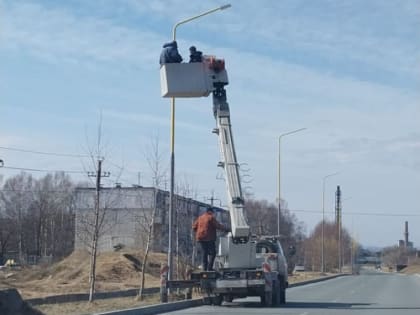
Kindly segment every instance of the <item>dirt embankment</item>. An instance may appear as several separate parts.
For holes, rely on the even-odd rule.
[[[90,258],[87,252],[81,251],[76,251],[61,261],[50,266],[43,266],[27,267],[20,269],[5,269],[0,271],[0,288],[16,288],[24,299],[44,297],[47,296],[74,293],[89,293],[89,280]],[[139,288],[141,278],[140,274],[140,270],[142,263],[142,254],[134,251],[121,251],[119,252],[103,253],[98,256],[96,273],[97,277],[96,288],[97,292],[113,291]],[[150,253],[146,270],[146,287],[158,287],[160,284],[159,276],[161,263],[166,262],[166,254],[160,253]],[[290,283],[293,283],[318,278],[322,276],[319,272],[300,272],[288,277]]]
[[[408,274],[420,274],[420,261],[418,264],[414,264],[407,267],[402,270],[401,273]]]
[[[5,269],[0,272],[0,288],[17,288],[24,299],[54,295],[73,293],[87,293],[89,289],[89,281],[90,259],[87,252],[77,251],[61,261],[50,266],[44,266],[26,267],[19,269]],[[129,289],[138,288],[140,283],[141,254],[137,252],[121,251],[122,252],[105,253],[98,255],[96,272],[97,276],[96,292],[107,291],[124,290]],[[159,273],[161,263],[166,261],[166,254],[152,253],[149,257],[147,266],[146,283],[148,287],[159,286]]]

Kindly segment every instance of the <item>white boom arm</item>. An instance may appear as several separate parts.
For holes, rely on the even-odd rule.
[[[213,93],[213,109],[218,128],[213,131],[218,134],[222,162],[218,164],[223,167],[225,171],[225,180],[227,188],[228,202],[231,220],[231,227],[233,239],[240,242],[247,242],[250,233],[250,229],[246,221],[244,214],[244,203],[241,186],[239,170],[239,166],[237,161],[230,119],[230,113],[229,106],[226,100],[226,92],[224,88],[225,83],[216,83],[216,89]]]
[[[211,92],[213,95],[213,109],[217,127],[214,131],[218,135],[222,160],[218,165],[224,167],[227,190],[229,210],[230,214],[232,235],[234,243],[247,243],[250,232],[250,228],[247,223],[244,214],[244,203],[240,181],[239,168],[236,156],[231,126],[229,106],[226,100],[226,91],[223,87],[228,84],[228,79],[223,60],[205,56],[203,63],[172,63],[163,65],[160,70],[161,78],[161,92],[163,97],[193,97],[208,96]]]

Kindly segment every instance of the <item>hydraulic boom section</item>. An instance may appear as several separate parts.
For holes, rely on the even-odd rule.
[[[244,201],[242,193],[239,170],[239,166],[237,161],[232,132],[229,106],[226,99],[226,91],[223,86],[228,83],[219,82],[214,83],[215,89],[213,92],[213,109],[217,127],[214,131],[218,135],[222,162],[218,164],[225,169],[225,180],[227,187],[233,241],[236,243],[247,243],[250,232],[250,229],[244,216]]]
[[[214,56],[204,56],[203,62],[191,63],[173,63],[165,64],[160,68],[161,80],[161,93],[163,97],[199,97],[213,95],[213,109],[217,127],[214,131],[218,135],[222,160],[218,165],[224,167],[227,190],[232,232],[232,242],[236,244],[241,243],[247,243],[250,235],[250,229],[246,221],[244,214],[244,202],[240,180],[239,167],[236,156],[231,126],[229,106],[226,99],[226,91],[224,87],[228,84],[228,78],[225,66],[224,60],[215,58]]]
[[[213,131],[218,137],[221,160],[218,165],[224,169],[225,181],[227,190],[228,206],[231,222],[231,234],[220,236],[217,258],[215,262],[215,271],[203,271],[192,274],[188,285],[199,284],[206,294],[211,295],[214,304],[220,305],[223,299],[230,302],[234,298],[250,296],[259,296],[263,304],[267,306],[277,305],[285,303],[285,290],[287,286],[287,264],[279,242],[276,238],[268,237],[258,240],[254,237],[250,237],[250,229],[244,215],[244,200],[241,187],[239,168],[234,145],[229,106],[227,100],[225,87],[228,83],[228,77],[223,60],[210,56],[204,56],[202,62],[180,63],[163,64],[160,70],[161,78],[161,93],[163,97],[199,97],[213,95],[213,111],[217,126]],[[179,288],[179,280],[173,287]],[[173,280],[167,283],[175,283]]]

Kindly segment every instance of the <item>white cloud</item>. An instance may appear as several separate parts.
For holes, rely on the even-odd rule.
[[[111,62],[123,62],[135,65],[142,68],[149,68],[159,62],[155,51],[150,47],[160,47],[163,40],[158,34],[145,30],[134,30],[117,25],[105,19],[90,17],[77,17],[63,9],[47,9],[39,5],[27,3],[23,4],[15,4],[3,6],[3,14],[1,24],[1,35],[3,49],[8,48],[34,54],[55,63],[67,60],[81,62],[87,60]]]
[[[269,51],[280,58],[285,55],[291,54],[290,59],[297,61],[293,54],[301,54],[306,63],[317,68],[320,62],[334,70],[334,64],[339,63],[340,68],[347,67],[351,68],[354,63],[359,67],[374,67],[372,71],[383,70],[402,75],[418,76],[419,70],[419,54],[420,44],[419,40],[420,32],[416,16],[409,18],[411,13],[403,9],[401,2],[376,2],[368,9],[369,4],[364,2],[339,3],[335,2],[294,2],[265,1],[263,6],[260,2],[242,2],[230,12],[231,25],[236,27],[227,27],[225,36],[230,36],[238,46],[242,41],[245,50],[251,50],[256,46],[262,53]],[[219,25],[203,23],[203,27],[210,26],[215,33]],[[418,2],[413,1],[411,5],[419,10]],[[351,69],[355,72],[367,70],[365,69]]]
[[[227,91],[232,114],[233,129],[239,162],[248,162],[254,179],[252,185],[259,199],[275,197],[277,138],[280,133],[303,127],[308,130],[285,141],[284,156],[285,196],[293,208],[310,208],[319,201],[318,187],[324,173],[339,168],[343,170],[343,184],[356,200],[376,184],[386,185],[408,209],[410,200],[403,195],[404,185],[412,185],[419,177],[411,169],[419,167],[419,144],[420,96],[410,77],[418,70],[418,39],[409,32],[410,23],[403,20],[388,37],[389,26],[381,33],[384,13],[396,9],[394,4],[371,16],[379,21],[374,28],[365,28],[366,18],[357,18],[365,7],[361,5],[358,13],[340,21],[341,16],[328,16],[307,11],[306,2],[244,1],[232,8],[184,31],[180,46],[184,55],[192,40],[204,52],[226,58],[230,81]],[[74,65],[74,78],[85,73],[78,66],[94,65],[99,71],[88,72],[93,79],[81,81],[97,93],[87,94],[76,85],[71,91],[72,101],[79,104],[98,104],[105,98],[104,127],[111,129],[115,142],[125,148],[126,165],[131,169],[141,168],[139,150],[148,140],[146,135],[152,127],[169,135],[169,109],[152,88],[159,85],[157,58],[162,43],[169,36],[160,29],[171,26],[176,19],[192,15],[215,5],[209,1],[184,2],[178,1],[100,1],[98,7],[106,6],[107,14],[81,12],[71,7],[41,5],[34,2],[10,2],[2,5],[0,53],[22,56],[22,63],[36,63],[40,57],[60,70]],[[223,184],[214,181],[218,151],[215,139],[208,134],[214,122],[211,112],[211,99],[196,101],[181,100],[177,105],[177,173],[193,172],[200,180],[200,187],[209,191],[214,187],[220,188],[220,196],[224,196]],[[31,133],[30,127],[17,124],[9,135],[29,135],[32,139],[0,139],[1,143],[19,143],[27,148],[40,143],[43,150],[58,149],[57,142],[63,147],[78,148],[75,142],[83,138],[83,131],[79,130],[83,120],[88,121],[93,117],[91,107],[79,105],[77,115],[62,113],[48,116],[48,103],[43,106],[44,113],[30,104],[23,104],[32,110],[24,111],[8,108],[21,121],[33,119],[36,111],[63,126],[52,132],[47,124],[38,124]],[[401,82],[392,86],[384,84],[381,77],[352,76],[337,66],[336,61],[360,61],[370,67],[401,76]],[[129,9],[148,21],[120,23],[123,16]],[[303,61],[289,60],[282,49],[301,53]],[[324,14],[352,11],[355,4],[331,2],[345,7]],[[8,94],[20,104],[28,101],[19,97],[19,86],[9,86],[16,91]],[[397,173],[395,182],[385,183],[384,177]],[[95,76],[107,75],[107,85],[95,80]],[[317,54],[334,65],[318,64]],[[58,79],[49,73],[43,73],[45,82]],[[99,101],[96,97],[105,86],[107,95]],[[133,72],[118,76],[126,68],[136,68]],[[119,156],[119,150],[113,147],[111,156]],[[127,175],[132,183],[136,177],[135,172]],[[370,179],[369,184],[359,181],[361,177]],[[127,84],[136,71],[140,75]],[[80,121],[77,129],[72,121],[75,118]],[[16,157],[15,161],[25,162],[24,157]],[[370,193],[362,202],[370,203]],[[389,202],[377,206],[388,208]],[[37,161],[42,167],[49,162]],[[84,4],[93,10],[96,5]],[[67,134],[64,144],[60,137]],[[15,73],[17,83],[21,74]]]

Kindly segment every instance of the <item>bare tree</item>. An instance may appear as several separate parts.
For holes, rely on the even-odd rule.
[[[16,241],[19,261],[22,263],[26,261],[26,257],[28,245],[27,243],[32,238],[28,237],[27,238],[28,232],[25,228],[27,222],[29,221],[30,209],[32,202],[32,193],[34,182],[32,176],[25,173],[22,173],[14,177],[10,178],[5,182],[1,196],[3,202],[5,206],[5,215],[15,223],[15,230],[14,237]]]
[[[104,156],[104,146],[102,142],[103,135],[102,124],[102,113],[101,111],[99,119],[96,142],[94,145],[89,145],[89,140],[86,135],[89,155],[93,166],[95,168],[95,172],[87,172],[89,177],[96,177],[95,184],[95,191],[93,203],[93,212],[90,206],[92,204],[92,200],[90,200],[91,194],[81,197],[87,197],[87,199],[79,200],[79,207],[83,202],[87,205],[85,213],[80,213],[83,211],[79,211],[79,216],[77,230],[77,235],[81,241],[87,245],[90,254],[89,289],[89,302],[93,302],[94,298],[96,279],[96,266],[98,251],[98,243],[100,235],[103,231],[106,220],[106,211],[110,208],[112,201],[109,201],[114,197],[111,192],[106,198],[102,198],[101,193],[101,177],[108,177],[111,173],[102,171],[102,164],[105,159]]]
[[[175,252],[176,254],[176,275],[177,279],[186,279],[187,275],[187,270],[192,268],[194,262],[193,260],[195,248],[194,236],[191,228],[192,224],[195,219],[195,210],[192,200],[193,196],[196,194],[196,190],[191,180],[184,176],[178,182],[175,188],[176,195],[175,212],[175,232],[176,248]],[[190,224],[185,224],[185,222],[192,223]]]
[[[280,214],[280,242],[288,255],[288,248],[293,246],[293,247],[297,248],[296,255],[287,257],[288,261],[289,271],[291,271],[296,263],[304,260],[303,255],[302,245],[305,238],[303,222],[298,221],[295,215],[291,213],[287,208],[287,203],[282,199],[282,211]],[[265,235],[277,235],[277,225],[278,207],[273,203],[263,200],[247,199],[245,205],[245,210],[252,232],[258,236]]]
[[[383,249],[382,260],[384,264],[385,265],[390,268],[394,268],[396,265],[400,265],[407,264],[408,258],[408,253],[406,248],[397,246],[390,246],[392,247],[387,247]]]
[[[166,175],[166,170],[162,166],[163,155],[159,148],[159,139],[157,136],[152,138],[148,150],[145,154],[147,163],[152,174],[152,179],[154,191],[153,196],[153,206],[149,217],[144,211],[141,216],[141,225],[143,228],[141,232],[145,232],[146,235],[145,248],[143,256],[143,261],[141,269],[141,281],[138,296],[139,301],[143,299],[143,292],[145,284],[145,276],[148,257],[153,239],[155,220],[158,204],[158,194],[160,185],[163,183]]]
[[[0,213],[0,265],[4,264],[4,262],[7,250],[10,246],[10,240],[12,239],[13,231],[13,221],[10,219],[4,217],[2,213]]]
[[[338,262],[339,262],[337,250],[338,246],[337,231],[335,222],[324,221],[324,257],[325,271],[334,271],[339,269]],[[322,221],[315,226],[315,228],[306,240],[304,244],[305,250],[305,263],[308,269],[315,270],[320,270],[321,268],[322,229]],[[341,234],[343,264],[347,263],[350,264],[351,260],[353,242],[347,229],[343,227]]]

